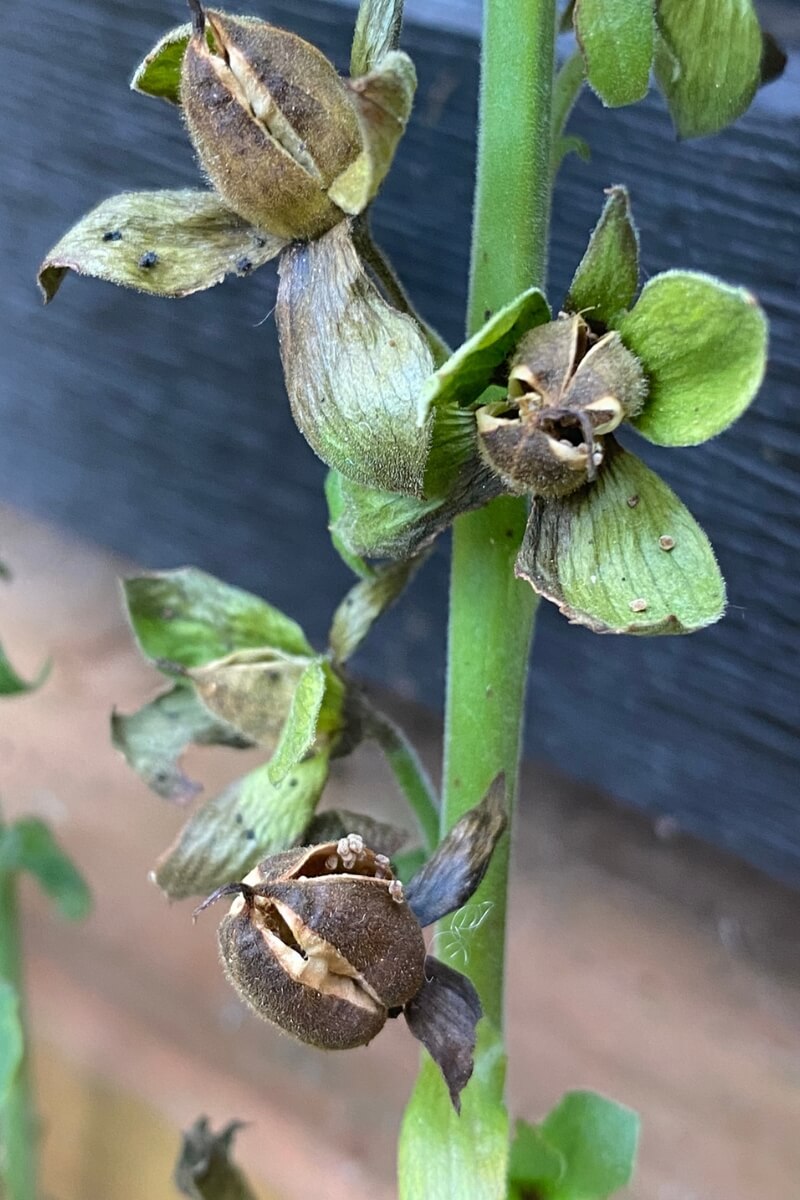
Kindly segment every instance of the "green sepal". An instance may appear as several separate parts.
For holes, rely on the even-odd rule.
[[[47,678],[51,669],[51,664],[49,660],[41,667],[36,677],[30,682],[23,679],[12,666],[0,644],[0,696],[10,696],[24,694],[35,690],[41,686]]]
[[[586,250],[573,278],[565,302],[565,309],[570,312],[579,313],[591,324],[596,323],[604,327],[612,326],[631,305],[636,294],[639,276],[639,240],[638,231],[632,217],[628,192],[624,186],[613,186],[606,191],[608,197],[599,220],[592,233]]]
[[[58,843],[48,826],[37,818],[24,817],[0,830],[0,872],[24,872],[33,876],[47,895],[52,899],[63,917],[73,920],[81,919],[88,915],[92,904],[90,891],[77,869]]]
[[[328,777],[328,754],[322,753],[307,758],[298,764],[276,785],[270,779],[269,764],[263,765],[238,780],[198,808],[181,830],[174,843],[159,860],[153,873],[153,880],[166,895],[175,900],[204,895],[229,882],[241,879],[262,859],[296,844],[303,839]]]
[[[323,705],[329,677],[334,678],[330,669],[321,658],[315,658],[307,664],[297,681],[290,706],[275,750],[268,766],[268,775],[273,784],[278,785],[287,775],[307,754],[315,742],[321,721]],[[329,716],[335,714],[333,726],[338,727],[337,718],[341,718],[341,705],[344,693],[341,684],[337,690],[338,705],[329,697]]]
[[[660,445],[676,446],[695,445],[715,436],[735,421],[752,401],[762,381],[766,365],[768,329],[764,313],[751,293],[700,273],[672,271],[654,277],[646,285],[633,309],[619,322],[619,332],[626,346],[638,357],[648,377],[648,395],[643,410],[633,423],[643,436]]]
[[[24,1038],[19,1009],[19,998],[16,988],[5,979],[0,979],[0,1111],[1,1111],[22,1059],[24,1051]]]
[[[162,99],[175,105],[180,105],[181,101],[180,95],[181,73],[183,58],[192,33],[191,23],[185,23],[168,31],[155,45],[135,70],[130,82],[131,89],[142,94]]]
[[[605,460],[595,482],[568,496],[554,501],[535,497],[515,569],[516,576],[526,579],[541,595],[555,603],[571,622],[586,626],[596,632],[647,635],[688,633],[720,620],[725,608],[725,586],[708,539],[687,509],[663,481],[640,460],[607,438]]]
[[[423,384],[433,371],[433,360],[425,335],[413,319],[388,306],[370,281],[351,241],[346,221],[311,243],[294,245],[282,256],[276,314],[285,380],[296,424],[321,460],[363,486],[418,496],[422,493],[431,427],[417,423],[417,400]]]
[[[213,192],[196,189],[174,189],[158,191],[123,193],[101,203],[71,228],[48,254],[39,269],[38,282],[46,304],[52,300],[68,270],[161,297],[180,298],[214,286],[230,274],[245,276],[275,257],[286,245],[285,240],[258,230],[228,209]]]
[[[498,375],[520,340],[532,328],[549,321],[551,314],[543,293],[537,288],[530,288],[490,317],[482,327],[455,351],[426,383],[419,396],[418,414],[421,422],[426,421],[431,410],[455,404],[465,407],[473,406],[489,386],[497,382],[506,383]]]
[[[186,667],[198,666],[223,657],[239,649],[273,648],[288,655],[310,655],[314,652],[297,623],[258,597],[223,582],[195,568],[182,568],[176,570],[150,573],[132,577],[123,582],[124,597],[132,627],[142,653],[157,664],[171,663]]]
[[[404,0],[361,0],[356,21],[351,51],[350,74],[354,77],[366,75],[390,52],[398,47],[403,17]]]
[[[376,570],[370,577],[363,579],[350,590],[336,609],[329,633],[329,645],[336,662],[345,663],[358,648],[377,619],[398,598],[420,567],[424,556],[420,555],[406,560],[385,565]]]
[[[658,34],[655,53],[655,73],[658,84],[665,98],[678,136],[684,138],[706,136],[717,132],[733,122],[749,107],[759,83],[762,51],[761,31],[751,0],[670,0],[659,0],[656,11]]]
[[[515,1124],[515,1132],[510,1151],[509,1168],[510,1197],[514,1200],[521,1199],[527,1190],[543,1198],[550,1196],[566,1173],[567,1163],[561,1151],[547,1140],[541,1128],[520,1120]]]
[[[212,1133],[207,1118],[201,1116],[183,1136],[182,1149],[174,1172],[174,1182],[180,1193],[192,1200],[256,1200],[256,1196],[241,1171],[231,1160],[230,1155],[233,1138],[242,1125],[239,1121],[232,1122],[216,1134]]]
[[[176,803],[187,803],[201,790],[203,786],[190,780],[180,767],[180,758],[189,745],[224,745],[242,749],[250,744],[236,730],[211,714],[189,684],[181,682],[161,694],[134,713],[127,715],[113,711],[111,719],[111,739],[113,747],[122,753],[128,764],[155,793]]]
[[[575,32],[585,61],[587,81],[606,107],[617,107],[632,104],[643,98],[647,93],[654,52],[654,23],[653,0],[577,0],[574,13]]]
[[[417,82],[416,71],[412,60],[403,52],[391,51],[366,75],[349,81],[348,92],[356,112],[363,148],[357,157],[333,182],[328,190],[328,196],[345,214],[354,215],[361,213],[375,196],[388,172],[411,113]]]
[[[472,1200],[476,1197],[502,1197],[506,1194],[509,1122],[502,1098],[506,1062],[499,1032],[484,1018],[478,1026],[474,1073],[461,1095],[461,1114],[456,1113],[439,1069],[426,1053],[403,1120],[398,1151],[399,1200],[417,1200],[421,1197],[445,1197],[449,1200]]]
[[[630,1183],[635,1164],[640,1127],[639,1117],[633,1110],[591,1091],[569,1091],[538,1127],[546,1145],[559,1153],[564,1161],[564,1170],[558,1179],[538,1180],[536,1194],[544,1200],[605,1200]]]

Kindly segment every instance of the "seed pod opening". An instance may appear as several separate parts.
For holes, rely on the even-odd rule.
[[[214,10],[206,11],[194,0],[195,28],[182,62],[181,101],[187,126],[202,166],[220,195],[233,210],[265,231],[289,239],[315,238],[342,219],[342,211],[327,197],[327,189],[360,153],[362,145],[356,112],[332,63],[304,39],[255,18],[236,17]]]
[[[645,392],[644,375],[636,357],[628,351],[615,331],[595,340],[585,321],[576,314],[530,330],[521,343],[510,370],[507,399],[482,407],[476,414],[482,456],[512,491],[555,497],[567,495],[594,479],[604,460],[603,437],[641,410]]]
[[[236,990],[256,1012],[301,1040],[325,1049],[343,1049],[368,1043],[383,1026],[390,1009],[401,1008],[420,991],[424,980],[425,945],[419,923],[405,901],[402,886],[394,877],[387,859],[366,848],[357,834],[337,841],[281,854],[264,861],[241,883],[222,890],[221,894],[238,893],[220,928],[219,941],[225,971]]]

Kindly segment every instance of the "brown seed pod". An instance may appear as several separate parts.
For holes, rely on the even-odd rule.
[[[332,63],[304,39],[254,18],[232,16],[215,10],[204,11],[198,0],[189,0],[194,16],[194,30],[182,62],[181,101],[188,129],[202,166],[222,198],[234,211],[268,233],[294,240],[318,236],[343,218],[342,211],[328,198],[327,188],[358,157],[362,144],[356,112]]]
[[[428,1049],[441,1068],[457,1110],[461,1091],[471,1075],[476,1025],[482,1011],[475,989],[464,976],[427,955],[421,927],[462,906],[478,886],[506,822],[501,776],[480,804],[464,816],[405,890],[394,875],[388,858],[369,849],[359,835],[351,834],[334,842],[284,851],[263,861],[242,882],[225,885],[205,900],[198,913],[225,895],[235,897],[218,933],[223,967],[234,988],[256,1013],[302,1041],[324,1049],[345,1049],[369,1043],[389,1018],[403,1012],[411,1031]]]
[[[594,341],[586,323],[579,315],[559,319],[531,330],[521,342],[510,370],[507,399],[480,408],[476,415],[482,455],[512,491],[555,497],[567,495],[593,479],[604,461],[603,436],[612,432],[622,421],[640,412],[646,384],[638,360],[626,349],[617,333],[611,332]]]

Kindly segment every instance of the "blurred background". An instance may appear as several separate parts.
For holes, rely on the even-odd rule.
[[[167,908],[145,875],[184,817],[147,792],[108,746],[107,717],[113,704],[132,711],[158,683],[134,653],[119,607],[116,578],[134,565],[155,568],[191,563],[259,593],[297,618],[319,645],[350,575],[327,542],[322,467],[293,428],[281,381],[273,316],[277,275],[272,267],[179,303],[148,298],[88,280],[68,279],[53,306],[43,311],[32,280],[43,254],[82,213],[114,191],[200,183],[177,111],[126,90],[133,67],[184,11],[177,0],[41,0],[33,19],[25,0],[8,0],[5,11],[4,180],[0,213],[4,282],[0,331],[0,554],[16,577],[0,598],[0,636],[21,670],[54,658],[47,688],[0,711],[0,789],[8,812],[34,811],[52,821],[93,885],[97,910],[85,927],[65,929],[26,891],[39,1094],[45,1114],[46,1191],[65,1200],[168,1198],[178,1128],[205,1110],[217,1123],[242,1118],[241,1156],[270,1197],[391,1197],[396,1126],[414,1074],[417,1053],[402,1029],[388,1031],[369,1049],[337,1059],[298,1048],[245,1014],[217,971],[212,923],[193,929],[185,904]],[[795,1197],[800,1176],[800,1021],[797,1004],[800,849],[797,718],[800,423],[797,416],[798,186],[800,179],[800,11],[790,0],[764,0],[761,20],[790,54],[786,72],[733,128],[710,140],[677,144],[660,98],[610,113],[585,93],[569,127],[591,144],[591,162],[566,159],[555,198],[550,295],[559,304],[611,183],[627,183],[641,233],[644,278],[672,265],[708,271],[755,291],[771,318],[771,372],[754,408],[717,443],[676,453],[636,444],[707,528],[729,585],[730,610],[721,625],[688,639],[599,639],[541,606],[529,707],[512,915],[509,1017],[513,1113],[535,1119],[569,1086],[593,1086],[642,1109],[645,1131],[637,1200],[741,1200]],[[413,120],[374,215],[377,233],[423,312],[453,344],[459,341],[466,293],[480,12],[475,0],[408,0],[404,41],[421,79]],[[447,539],[353,665],[408,726],[436,775],[443,686]],[[332,0],[274,0],[240,6],[307,36],[346,70],[353,10]],[[380,761],[362,751],[338,766],[326,803],[391,811],[396,798]],[[197,751],[193,766],[211,793],[243,768],[228,751]]]

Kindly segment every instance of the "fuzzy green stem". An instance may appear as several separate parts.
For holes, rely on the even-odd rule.
[[[468,331],[475,331],[493,313],[530,285],[545,287],[551,190],[552,93],[555,46],[555,0],[485,0],[476,186]],[[514,578],[514,564],[528,513],[524,499],[502,497],[484,509],[461,516],[454,526],[451,579],[442,832],[479,801],[497,772],[506,771],[508,808],[514,809],[528,658],[537,599],[528,585]],[[455,1117],[433,1063],[426,1060],[404,1121],[399,1155],[401,1200],[503,1200],[507,1193],[508,1122],[503,1103],[505,1063],[502,1041],[504,964],[509,840],[506,836],[496,851],[490,870],[471,905],[489,904],[485,918],[436,943],[437,954],[471,977],[480,995],[486,1019],[480,1025],[473,1078],[463,1094],[461,1117]]]
[[[13,871],[0,871],[0,978],[12,984],[18,996],[19,1016],[23,1031],[23,1056],[17,1068],[4,1105],[0,1113],[2,1120],[2,1140],[4,1196],[9,1200],[36,1200],[36,1134],[25,1033],[24,986],[17,905],[17,880]]]
[[[381,747],[398,785],[416,818],[423,836],[426,851],[431,852],[437,844],[439,827],[439,810],[433,786],[421,761],[402,729],[383,713],[373,712],[371,716],[370,731]]]

